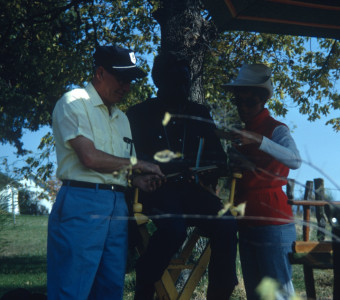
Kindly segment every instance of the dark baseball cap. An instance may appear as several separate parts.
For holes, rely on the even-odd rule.
[[[101,66],[105,68],[105,70],[112,74],[128,80],[133,80],[145,77],[147,74],[140,68],[136,66],[136,58],[134,52],[128,49],[125,49],[116,45],[111,46],[98,46],[94,55],[94,63],[96,67]]]

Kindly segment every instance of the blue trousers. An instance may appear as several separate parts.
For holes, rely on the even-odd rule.
[[[124,281],[127,253],[127,217],[128,213],[124,193],[104,190],[63,186],[60,190],[49,218],[48,233],[47,264],[48,262],[47,278],[48,300],[74,300],[101,299],[120,300],[123,296]]]
[[[278,292],[277,299],[287,299],[295,292],[292,283],[292,268],[288,258],[288,253],[292,251],[292,244],[296,239],[295,224],[285,224],[279,225],[246,227],[240,226],[239,231],[239,250],[243,276],[248,300],[261,299],[256,291],[256,288],[264,277],[269,277],[276,280],[280,284],[281,292]]]

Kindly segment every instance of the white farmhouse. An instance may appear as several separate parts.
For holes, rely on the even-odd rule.
[[[8,183],[0,192],[0,209],[1,209],[13,214],[13,213],[17,215],[20,214],[19,199],[19,189],[23,189],[29,193],[32,203],[36,203],[36,207],[38,211],[42,211],[50,213],[52,206],[51,200],[47,191],[43,186],[38,184],[34,179],[34,177],[29,177],[31,178],[21,180],[17,182],[20,186],[20,188],[15,187]]]
[[[18,189],[9,184],[7,185],[6,185],[4,189],[0,191],[0,198],[1,208],[8,212],[16,215],[20,214],[18,202]]]

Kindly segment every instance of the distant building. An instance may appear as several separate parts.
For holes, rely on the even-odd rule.
[[[27,179],[23,179],[17,182],[16,186],[20,185],[19,188],[13,186],[8,183],[0,192],[0,208],[10,213],[13,213],[13,206],[14,208],[14,212],[16,215],[20,214],[19,195],[23,189],[29,196],[29,201],[28,206],[30,206],[33,210],[32,214],[41,214],[50,213],[52,207],[52,203],[47,189],[43,185],[36,182],[33,176]]]
[[[0,191],[0,199],[1,209],[2,209],[10,213],[14,213],[16,215],[20,214],[18,199],[18,197],[19,193],[17,188],[12,186],[10,184],[6,185],[4,189]]]

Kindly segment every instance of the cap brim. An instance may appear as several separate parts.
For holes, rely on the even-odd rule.
[[[222,85],[223,88],[228,89],[232,89],[236,87],[260,87],[265,88],[267,87],[263,84],[237,84],[233,83],[235,84],[226,84]]]
[[[133,67],[135,68],[121,69],[113,69],[113,73],[114,72],[118,74],[127,79],[134,80],[146,77],[148,75],[143,70],[137,67]]]
[[[223,88],[227,90],[231,90],[235,87],[233,85],[227,84],[223,84],[222,87]]]
[[[266,89],[269,93],[269,98],[271,98],[273,94],[273,91],[265,84],[241,84],[234,83],[230,84],[226,84],[222,85],[222,89],[223,88],[228,91],[233,91],[234,88],[241,87],[256,87]]]

